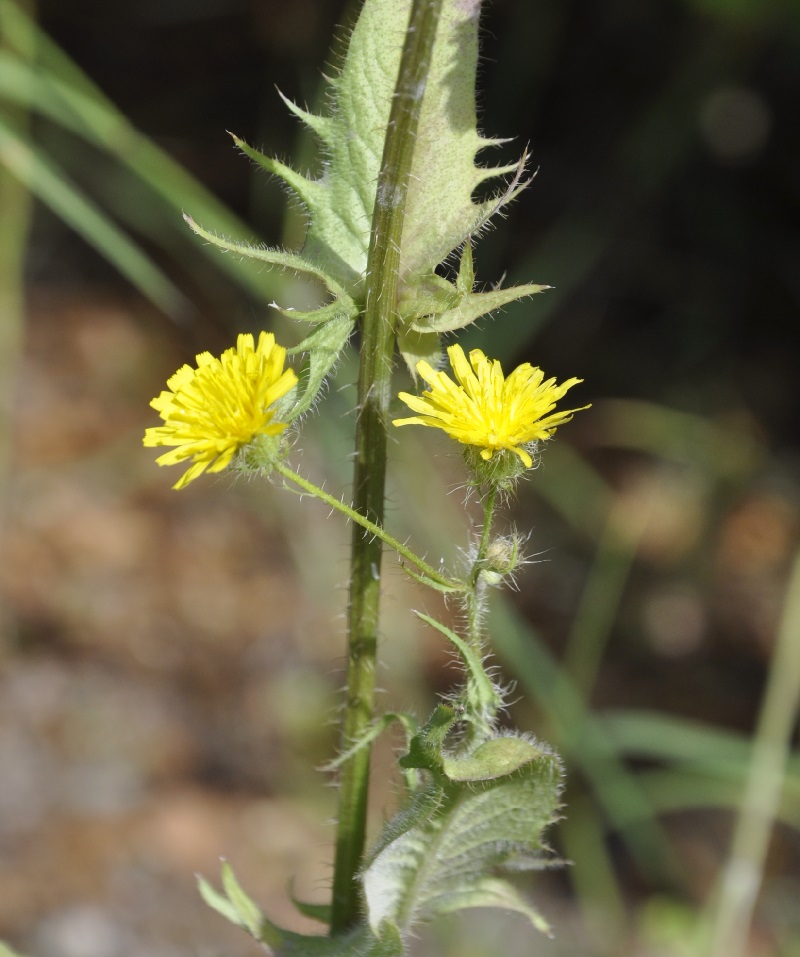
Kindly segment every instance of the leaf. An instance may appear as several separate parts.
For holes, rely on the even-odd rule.
[[[441,363],[443,350],[439,334],[435,332],[419,332],[414,329],[401,326],[398,329],[397,339],[398,347],[409,370],[416,383],[418,377],[417,372],[417,363],[421,360],[425,360],[436,369]]]
[[[355,320],[344,305],[345,311],[321,325],[299,344],[286,352],[292,355],[307,351],[309,356],[308,361],[300,371],[299,378],[304,385],[302,397],[289,414],[289,420],[294,421],[312,406],[322,386],[324,379],[332,369],[351,335]]]
[[[546,754],[553,754],[550,749],[541,747],[522,737],[507,735],[484,741],[466,755],[451,756],[443,755],[443,769],[449,780],[465,782],[470,781],[489,780],[511,774],[530,762],[537,760]]]
[[[193,231],[202,238],[224,250],[242,256],[258,260],[270,266],[277,266],[307,277],[321,280],[335,297],[342,291],[336,280],[302,256],[280,250],[247,244],[225,239],[203,228],[188,215],[184,215],[184,219]]]
[[[427,276],[421,277],[413,287],[406,287],[398,304],[398,309],[401,321],[410,328],[416,321],[430,315],[440,315],[459,305],[463,298],[465,291],[452,283],[434,273]],[[466,292],[471,291],[471,286]]]
[[[396,926],[403,936],[420,923],[463,907],[494,906],[510,907],[525,914],[536,929],[547,931],[547,924],[533,908],[523,903],[511,885],[490,876],[497,869],[544,865],[547,857],[542,833],[557,817],[562,773],[560,761],[554,753],[531,745],[531,758],[510,774],[484,781],[446,782],[437,779],[388,825],[376,851],[369,860],[362,876],[369,923],[374,932],[385,925]]]
[[[530,284],[475,293],[473,289],[474,281],[474,271],[471,240],[464,245],[455,284],[435,274],[421,278],[415,286],[405,290],[399,308],[402,325],[400,335],[412,336],[416,332],[422,337],[430,337],[463,328],[482,316],[522,298],[548,290],[550,286],[538,284]]]
[[[473,254],[472,253],[472,238],[468,237],[463,248],[459,264],[459,270],[456,281],[456,289],[459,294],[466,295],[472,292],[475,280]]]
[[[304,916],[324,924],[329,925],[331,920],[331,914],[332,908],[330,904],[314,903],[302,901],[295,897],[293,890],[293,886],[290,882],[289,893],[290,899],[297,910]]]
[[[341,766],[357,753],[369,745],[395,722],[399,722],[406,731],[407,744],[418,729],[417,721],[413,716],[405,712],[387,712],[374,721],[359,739],[355,741],[335,758],[324,766],[322,770],[331,771]]]
[[[238,146],[261,167],[284,180],[306,207],[310,221],[302,255],[345,287],[358,302],[365,272],[379,169],[402,48],[412,0],[373,0],[365,4],[353,31],[341,72],[331,81],[327,115],[315,115],[282,97],[294,114],[315,133],[324,153],[324,171],[320,179],[310,179],[234,138]],[[520,162],[493,168],[475,165],[478,152],[505,141],[484,138],[476,131],[475,82],[477,65],[479,4],[473,0],[444,0],[425,88],[410,179],[404,230],[401,242],[400,282],[414,286],[524,188],[525,155]],[[491,198],[475,204],[471,197],[483,181],[511,173],[511,181]]]
[[[223,887],[229,899],[242,921],[242,926],[260,940],[264,929],[265,919],[261,911],[248,895],[244,892],[237,880],[231,867],[224,861],[222,868],[222,881]]]
[[[272,307],[276,309],[288,318],[310,323],[321,324],[337,318],[347,312],[354,321],[357,316],[357,311],[351,299],[343,293],[332,301],[314,309],[306,311],[297,310],[291,307],[281,307],[276,303],[272,303]],[[295,347],[295,352],[304,350],[301,348]]]
[[[430,271],[471,235],[475,234],[495,212],[516,195],[524,163],[493,168],[476,166],[475,160],[478,152],[504,140],[482,138],[477,131],[475,89],[478,55],[478,26],[480,3],[461,0],[445,0],[443,7],[422,107],[412,168],[405,225],[402,242],[401,276],[414,277]],[[476,204],[471,200],[475,189],[486,180],[516,171],[518,177],[511,191],[507,188],[491,199]],[[387,0],[383,6],[404,8],[407,16],[408,4]]]
[[[241,928],[249,931],[250,929],[246,920],[239,910],[229,897],[221,894],[202,877],[198,875],[197,882],[201,896],[206,903],[232,923]]]
[[[523,285],[464,295],[455,306],[442,312],[421,315],[409,324],[412,330],[424,335],[439,334],[453,331],[466,327],[482,316],[492,312],[519,299],[546,291],[552,287],[545,285],[527,284]]]
[[[439,913],[443,914],[454,911],[479,907],[490,907],[514,911],[528,918],[534,928],[549,937],[553,936],[549,923],[528,901],[524,900],[518,891],[509,881],[487,875],[479,880],[462,896],[454,892],[447,902],[443,902]]]
[[[459,716],[455,709],[448,705],[438,704],[426,725],[409,740],[408,753],[401,758],[399,762],[401,767],[423,769],[435,772],[441,771],[443,764],[442,750],[447,735],[457,721]]]
[[[277,957],[403,957],[403,946],[396,929],[388,925],[375,934],[363,924],[350,933],[333,937],[325,936],[304,935],[281,929],[267,919],[240,886],[228,864],[224,862],[222,870],[223,895],[202,878],[198,879],[199,890],[206,903],[231,922],[245,930],[266,947],[267,951]]]

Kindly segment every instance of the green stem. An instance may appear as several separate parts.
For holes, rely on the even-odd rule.
[[[496,486],[492,485],[489,490],[484,501],[484,519],[478,553],[473,571],[473,575],[476,580],[485,559],[490,539],[496,502],[498,491]]]
[[[464,589],[464,584],[451,580],[432,567],[408,548],[378,525],[366,518],[344,503],[282,464],[277,464],[275,469],[278,473],[304,490],[338,511],[382,541],[414,565],[428,577],[437,583],[455,591]]]
[[[387,442],[386,429],[391,391],[401,242],[416,133],[442,0],[413,0],[388,126],[377,186],[366,275],[365,307],[362,322],[353,498],[355,510],[377,526],[383,525]],[[347,687],[342,724],[342,749],[362,738],[373,717],[382,549],[382,540],[360,525],[354,525],[352,540]],[[355,924],[361,916],[361,899],[355,878],[361,866],[365,840],[370,758],[370,748],[363,748],[343,766],[340,782],[337,835],[332,898],[331,935],[341,933]]]
[[[472,567],[469,578],[470,589],[467,600],[468,641],[475,650],[480,649],[482,645],[481,630],[481,615],[484,603],[483,598],[486,587],[481,579],[480,574],[484,567],[486,556],[490,541],[493,520],[498,491],[496,486],[491,485],[483,502],[484,512],[484,520],[477,554]]]

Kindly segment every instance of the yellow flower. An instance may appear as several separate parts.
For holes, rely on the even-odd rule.
[[[196,357],[197,369],[185,364],[168,381],[167,388],[149,404],[160,413],[165,425],[147,429],[143,441],[144,446],[177,446],[156,460],[159,465],[171,465],[190,460],[194,462],[172,488],[182,488],[205,471],[218,472],[227,467],[238,450],[260,435],[276,436],[286,428],[286,423],[273,422],[274,411],[271,407],[298,382],[294,371],[284,368],[286,349],[275,344],[274,335],[261,331],[256,349],[252,334],[239,334],[235,348],[228,348],[219,359],[204,351]]]
[[[541,370],[526,363],[517,367],[505,378],[498,360],[489,360],[480,349],[471,350],[468,361],[460,345],[452,345],[447,350],[458,385],[446,373],[436,371],[424,359],[417,364],[417,372],[431,387],[420,396],[400,392],[400,397],[417,416],[393,421],[396,426],[418,424],[442,429],[457,442],[480,449],[480,457],[487,462],[499,450],[509,450],[518,456],[527,469],[533,465],[528,445],[550,437],[558,426],[572,418],[573,413],[582,409],[552,412],[556,403],[573,386],[583,380],[572,378],[557,386],[554,378],[545,381]]]

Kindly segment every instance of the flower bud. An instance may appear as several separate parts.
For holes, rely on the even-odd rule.
[[[496,539],[489,544],[483,562],[481,577],[486,584],[492,586],[498,586],[506,576],[514,572],[520,563],[520,538],[515,532],[510,535],[501,537]]]

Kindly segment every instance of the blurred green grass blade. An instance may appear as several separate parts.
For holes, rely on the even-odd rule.
[[[19,377],[23,366],[22,362],[25,316],[25,297],[24,278],[25,254],[32,218],[32,203],[29,191],[0,162],[0,220],[2,224],[2,237],[0,241],[0,536],[4,533],[10,504],[16,500],[12,494],[17,402],[19,395]],[[14,641],[17,634],[16,613],[5,593],[0,596],[0,647]],[[20,129],[27,129],[30,120],[27,109],[11,105],[4,108],[3,114]],[[17,48],[20,56],[34,56],[35,42],[29,30],[27,35],[18,37]],[[0,51],[5,46],[5,37],[0,30]]]
[[[634,399],[606,399],[594,404],[593,412],[597,428],[605,444],[634,449],[665,459],[682,463],[690,463],[716,478],[739,479],[753,472],[762,462],[765,451],[739,423],[720,425],[703,416],[671,408],[661,404]]]
[[[659,712],[636,710],[604,711],[601,719],[605,728],[620,752],[633,756],[662,760],[704,764],[710,761],[739,763],[743,767],[747,764],[751,749],[751,741],[738,733]]]
[[[536,474],[536,492],[556,510],[575,532],[596,541],[602,537],[614,500],[614,495],[608,483],[587,461],[581,454],[565,441],[549,443],[543,453],[542,467]]]
[[[739,957],[747,952],[750,930],[757,897],[762,883],[770,839],[784,789],[793,736],[800,710],[800,556],[800,550],[795,555],[759,715],[748,773],[732,840],[730,854],[720,877],[715,912],[713,945],[711,951],[712,957]]]
[[[754,743],[737,732],[658,712],[626,710],[605,712],[599,718],[620,752],[635,757],[672,762],[676,764],[695,765],[705,769],[735,769],[742,777],[752,758]],[[786,765],[787,784],[800,789],[800,753],[787,756]]]
[[[92,96],[8,56],[0,56],[0,94],[7,100],[23,105],[80,137],[115,160],[149,189],[162,208],[174,212],[172,234],[181,236],[185,245],[209,257],[220,270],[227,273],[250,292],[267,301],[272,301],[279,292],[281,279],[278,273],[266,274],[235,257],[221,255],[218,250],[196,240],[183,223],[182,213],[190,209],[197,219],[210,223],[221,233],[246,236],[253,232],[213,196],[173,159],[133,127],[99,92]],[[163,246],[170,246],[168,233],[160,232],[152,238]],[[120,202],[118,214],[125,219],[125,206]]]
[[[9,46],[15,47],[15,38],[21,38],[25,30],[35,31],[38,61],[35,67],[7,52],[0,60],[0,95],[27,107],[75,134],[116,160],[150,189],[163,205],[176,213],[175,226],[184,235],[182,213],[189,210],[196,219],[214,224],[215,231],[243,238],[252,238],[252,230],[220,202],[178,163],[135,128],[117,108],[43,31],[9,0],[0,0],[0,27],[9,38]],[[218,251],[198,242],[186,232],[186,241],[195,249],[199,249],[247,290],[267,302],[274,300],[284,287],[280,272],[265,273],[234,257],[220,255]]]
[[[41,63],[47,63],[55,74],[77,86],[83,86],[88,93],[95,89],[94,84],[47,35],[32,16],[27,12],[14,0],[0,0],[0,27],[6,48],[20,52],[25,56],[32,36],[34,38],[36,57]]]
[[[745,778],[752,757],[754,745],[751,740],[736,732],[657,712],[628,710],[605,712],[599,718],[621,755],[668,762],[670,767],[641,772],[639,778],[659,813],[705,806],[738,807]],[[800,755],[795,754],[787,759],[782,802],[779,813],[781,820],[796,827],[800,826]]]
[[[1,941],[0,942],[0,957],[22,957],[22,955],[16,951],[12,950],[8,945]]]
[[[0,162],[36,196],[94,247],[149,299],[173,319],[180,319],[185,313],[188,302],[179,290],[123,232],[46,158],[29,145],[30,144],[0,117]]]
[[[604,822],[597,813],[591,795],[583,795],[570,798],[568,812],[558,826],[565,857],[575,865],[567,871],[586,927],[593,940],[604,943],[597,947],[596,953],[619,953],[622,942],[620,938],[627,924],[627,917],[623,890],[617,876],[613,859],[606,836]]]
[[[605,528],[599,539],[589,573],[573,617],[562,661],[563,670],[570,678],[584,700],[590,700],[604,653],[606,649],[648,516],[649,509],[645,508],[631,520],[627,503],[619,498],[609,512]]]
[[[734,810],[739,806],[746,769],[739,764],[719,764],[705,768],[699,766],[688,768],[658,768],[639,772],[637,778],[655,809],[660,815],[704,808],[722,808]],[[776,819],[786,825],[796,829],[800,828],[800,777],[794,775],[785,779],[781,800],[776,808]]]

